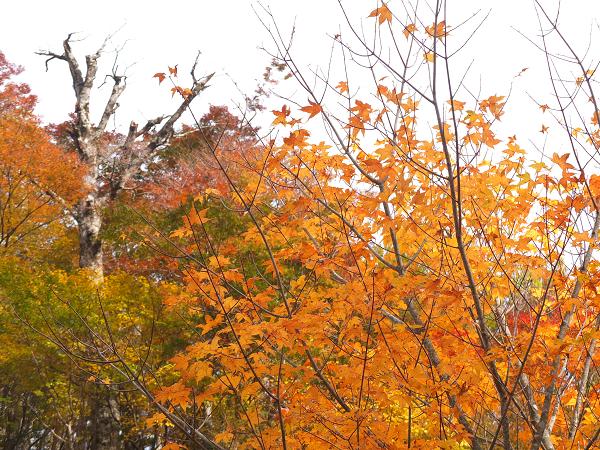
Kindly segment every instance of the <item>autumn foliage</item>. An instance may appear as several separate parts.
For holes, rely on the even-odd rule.
[[[63,216],[64,205],[57,201],[57,194],[67,199],[74,199],[81,195],[81,170],[76,160],[53,144],[50,136],[42,127],[33,110],[37,98],[31,94],[28,86],[13,80],[22,69],[7,62],[4,55],[0,52],[0,244],[3,249],[16,246],[23,252],[35,252],[37,248],[43,247],[43,241],[53,234],[60,233],[56,224]]]
[[[125,147],[120,133],[108,134],[96,144],[99,155],[112,145],[126,155],[144,146],[151,156],[119,190],[106,201],[98,237],[104,244],[104,279],[74,267],[0,271],[0,294],[8,299],[3,308],[31,329],[34,350],[50,361],[56,353],[78,367],[60,361],[63,385],[81,388],[81,414],[98,417],[94,393],[109,392],[110,408],[119,412],[119,445],[132,448],[389,449],[592,449],[600,442],[600,409],[597,341],[600,336],[600,267],[597,250],[600,225],[599,116],[592,65],[574,50],[556,22],[537,1],[536,10],[547,31],[541,38],[541,56],[552,96],[537,100],[541,120],[531,125],[531,138],[551,138],[555,144],[546,152],[500,127],[513,113],[508,92],[474,93],[465,86],[452,57],[472,36],[448,21],[444,1],[413,11],[392,0],[362,11],[369,39],[349,19],[348,30],[332,39],[340,54],[327,74],[308,72],[298,62],[267,8],[263,12],[277,61],[291,75],[276,87],[301,91],[264,113],[271,129],[261,129],[244,116],[214,105],[196,121],[164,134],[150,126]],[[17,266],[29,256],[28,235],[52,248],[58,233],[73,234],[59,199],[82,202],[82,174],[65,137],[78,120],[54,128],[52,139],[32,113],[34,101],[26,86],[9,81],[19,71],[0,56],[0,132],[0,201],[4,202],[0,243],[8,249],[19,243],[6,259]],[[178,65],[155,74],[160,89],[168,89],[188,109],[197,92],[178,85]],[[72,448],[88,445],[56,418],[62,436],[74,436]],[[19,337],[11,366],[26,353],[28,339]],[[558,57],[547,48],[552,44],[569,55]],[[12,334],[0,333],[0,341],[13,342]],[[64,392],[51,401],[73,401]],[[43,389],[57,386],[44,378]]]
[[[382,35],[400,28],[405,42],[398,64],[417,74],[407,78],[357,37],[354,59],[366,54],[363,64],[373,85],[369,91],[347,79],[314,87],[286,50],[280,55],[310,99],[296,110],[287,104],[272,112],[278,139],[257,142],[263,151],[248,170],[252,177],[242,190],[233,179],[228,194],[210,192],[207,198],[220,198],[247,219],[245,232],[216,243],[214,219],[202,202],[193,205],[172,237],[182,257],[185,290],[168,300],[168,305],[182,305],[201,314],[197,341],[170,361],[181,378],[157,392],[157,400],[184,415],[200,403],[227,404],[222,431],[214,437],[223,447],[274,448],[492,448],[593,446],[598,433],[597,372],[593,369],[598,328],[597,265],[592,252],[598,236],[597,176],[588,171],[577,148],[543,157],[526,150],[515,137],[499,137],[493,126],[511,111],[501,94],[475,99],[456,94],[446,46],[453,33],[438,9],[427,26],[397,20],[386,3],[371,12]],[[594,154],[599,128],[592,118],[576,141]]]

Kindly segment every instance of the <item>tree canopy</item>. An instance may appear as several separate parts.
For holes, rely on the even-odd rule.
[[[534,0],[540,34],[529,41],[539,49],[548,97],[532,99],[544,119],[530,124],[530,136],[516,136],[501,125],[512,114],[511,93],[474,91],[460,57],[485,26],[485,17],[476,14],[459,23],[450,22],[452,2],[390,2],[360,5],[364,21],[353,24],[344,1],[339,6],[346,27],[331,38],[332,50],[328,68],[304,68],[275,16],[265,7],[257,12],[271,41],[264,79],[238,110],[210,104],[201,115],[195,109],[214,74],[198,75],[196,59],[187,81],[175,66],[146,75],[178,99],[177,107],[141,125],[131,120],[126,130],[112,129],[128,79],[115,64],[106,78],[97,71],[107,43],[83,59],[71,34],[64,39],[61,51],[40,51],[48,66],[66,63],[76,105],[68,121],[44,125],[35,113],[36,98],[18,77],[22,70],[0,54],[0,343],[0,440],[6,449],[340,449],[590,449],[600,447],[599,355],[600,315],[598,240],[600,225],[600,110],[595,92],[598,58],[573,46],[552,9]],[[95,88],[103,81],[111,85],[106,99]],[[93,115],[93,104],[104,105],[98,118]]]

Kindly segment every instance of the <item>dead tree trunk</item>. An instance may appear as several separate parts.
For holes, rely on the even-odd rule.
[[[79,267],[90,270],[96,282],[101,283],[104,276],[102,230],[104,210],[132,178],[140,172],[142,165],[152,159],[156,150],[167,144],[174,134],[174,126],[196,96],[206,88],[213,74],[197,79],[195,74],[196,62],[191,71],[192,85],[190,89],[177,88],[183,99],[178,108],[169,116],[161,116],[149,121],[140,129],[135,122],[131,122],[128,132],[120,142],[107,142],[105,138],[107,125],[119,107],[118,101],[126,86],[126,76],[117,73],[118,67],[114,63],[112,73],[102,78],[112,80],[112,88],[101,116],[95,124],[90,115],[91,92],[96,82],[98,63],[108,38],[96,53],[85,56],[85,68],[81,67],[71,47],[71,33],[63,42],[63,53],[46,51],[37,53],[47,57],[46,64],[55,59],[65,61],[69,67],[75,98],[75,122],[72,137],[81,162],[87,166],[87,172],[83,181],[87,191],[86,196],[73,205],[71,212],[78,226],[79,238]],[[92,450],[113,450],[119,448],[120,425],[119,408],[115,391],[109,386],[99,386],[92,389],[90,401],[92,415]]]
[[[79,242],[79,267],[92,269],[101,279],[103,272],[102,241],[100,235],[102,224],[102,206],[94,196],[88,195],[77,204],[75,208],[75,217],[78,226]]]
[[[122,446],[119,408],[113,391],[109,389],[103,389],[103,386],[95,386],[92,395],[92,399],[91,412],[92,416],[90,422],[91,428],[90,432],[91,438],[90,450],[119,450]]]
[[[46,64],[55,59],[65,61],[69,67],[75,98],[75,123],[72,137],[80,159],[87,166],[88,172],[83,180],[88,194],[74,206],[72,212],[79,228],[80,252],[80,267],[94,270],[102,280],[102,243],[101,234],[103,214],[104,209],[139,171],[142,165],[152,159],[156,150],[169,142],[174,133],[174,125],[199,93],[205,89],[213,74],[198,79],[195,74],[196,62],[191,72],[192,82],[192,89],[177,89],[183,98],[179,106],[170,116],[161,116],[148,121],[141,129],[135,122],[131,122],[127,133],[121,142],[112,142],[107,144],[105,138],[107,126],[119,107],[118,101],[126,86],[126,76],[117,73],[118,67],[114,64],[112,73],[103,78],[112,79],[112,89],[101,116],[96,123],[92,120],[90,112],[91,92],[97,80],[98,63],[108,39],[104,43],[97,52],[85,57],[85,69],[81,67],[71,47],[71,34],[63,41],[63,53],[57,53],[46,51],[37,53],[48,57]]]

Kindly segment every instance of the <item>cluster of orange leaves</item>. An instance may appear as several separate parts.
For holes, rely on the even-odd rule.
[[[544,403],[553,361],[564,361],[563,375],[579,379],[591,344],[600,336],[595,324],[600,308],[600,264],[593,258],[582,272],[573,263],[597,240],[589,220],[598,212],[600,177],[577,170],[569,154],[553,153],[551,157],[532,161],[514,137],[503,140],[496,136],[494,125],[505,113],[505,97],[495,95],[469,103],[455,98],[437,106],[443,119],[433,126],[421,119],[422,99],[380,79],[370,100],[354,96],[346,79],[336,84],[337,93],[349,106],[341,115],[328,110],[313,96],[297,117],[287,104],[272,112],[281,140],[268,142],[241,163],[247,170],[244,184],[228,190],[210,192],[247,220],[247,230],[217,243],[209,230],[208,211],[193,206],[174,236],[196,258],[183,268],[185,287],[167,301],[167,305],[202,312],[197,341],[170,361],[178,381],[157,391],[157,398],[173,412],[188,410],[204,403],[232,405],[216,438],[222,445],[249,448],[436,448],[469,448],[474,432],[490,441],[500,430],[501,403],[492,369],[502,374],[507,393],[527,379],[528,397],[519,392],[505,418],[510,424],[507,440],[526,447],[536,431],[522,411]],[[558,449],[572,445],[568,427],[579,396],[578,385],[563,378],[559,397],[553,397],[556,412],[551,438]],[[600,425],[599,379],[593,377],[574,441],[584,444]],[[311,126],[321,117],[328,128],[339,122],[344,142],[313,140]],[[385,2],[370,13],[379,26],[396,20]],[[422,31],[435,42],[449,35],[445,22],[436,22]],[[573,310],[576,325],[559,340],[561,320]],[[484,349],[477,306],[493,342]],[[407,40],[419,32],[415,24],[403,25]],[[587,134],[592,142],[599,133],[596,120]],[[453,199],[449,186],[458,187],[458,200]],[[430,51],[425,61],[436,63]],[[159,414],[152,423],[165,422]]]
[[[8,63],[0,52],[0,244],[5,248],[18,243],[22,251],[39,249],[49,242],[44,240],[45,233],[64,216],[65,205],[61,201],[70,202],[82,195],[83,191],[81,180],[83,169],[73,154],[68,154],[53,144],[50,136],[42,127],[33,110],[36,102],[35,96],[31,95],[27,85],[13,82],[11,78],[20,73],[21,69]]]
[[[172,409],[232,397],[241,408],[217,439],[222,442],[274,448],[282,445],[283,434],[290,448],[336,447],[405,448],[410,434],[412,448],[455,447],[469,441],[469,435],[457,419],[457,411],[447,400],[451,394],[468,416],[483,423],[498,406],[487,364],[494,360],[510,380],[519,371],[514,361],[526,352],[536,308],[545,303],[525,371],[533,386],[542,387],[548,382],[548,361],[553,357],[583,346],[594,336],[592,332],[570,335],[566,341],[556,341],[560,315],[574,303],[570,295],[577,273],[554,273],[553,264],[561,258],[562,247],[583,248],[592,240],[585,232],[569,233],[581,215],[594,210],[585,186],[600,195],[599,177],[581,178],[566,156],[555,154],[548,163],[530,161],[513,137],[503,143],[493,134],[492,123],[504,113],[503,97],[495,96],[479,101],[471,111],[459,99],[447,103],[459,115],[458,131],[448,122],[430,138],[419,136],[417,119],[418,101],[381,83],[377,91],[385,106],[380,110],[356,98],[348,113],[347,129],[351,140],[351,158],[322,142],[311,142],[306,122],[294,117],[288,105],[274,111],[274,124],[288,131],[279,146],[269,146],[255,161],[244,189],[226,199],[254,219],[246,231],[215,250],[205,229],[206,211],[192,210],[176,237],[187,239],[188,245],[206,255],[202,262],[185,270],[186,288],[171,303],[205,311],[204,322],[197,330],[202,337],[172,361],[181,380],[159,392],[158,398]],[[511,337],[502,339],[486,354],[479,345],[466,275],[461,268],[450,199],[442,176],[446,170],[441,141],[454,139],[458,133],[462,145],[495,150],[496,160],[475,160],[461,167],[462,214],[467,257],[471,263],[492,329],[510,327]],[[398,106],[405,112],[394,141],[382,139],[365,151],[361,139]],[[579,321],[590,321],[600,305],[596,284],[600,266],[594,261],[585,279]],[[320,104],[312,101],[300,110],[313,118],[325,113]],[[514,430],[514,441],[530,439],[532,431],[524,425]],[[437,350],[440,360],[434,363],[423,345],[426,336]],[[555,426],[557,439],[565,436],[566,417],[559,418]],[[581,360],[572,358],[567,365],[572,374],[581,370]],[[544,297],[543,280],[553,278],[552,293]],[[494,315],[503,304],[509,305],[501,324]],[[562,395],[567,405],[575,404],[573,388]],[[525,300],[517,296],[514,279],[521,279]],[[591,394],[588,409],[599,410],[599,398]],[[407,312],[409,303],[418,306],[419,321]],[[597,423],[591,420],[582,424],[581,433],[588,433]],[[373,179],[383,180],[381,189],[367,189]],[[348,92],[346,82],[338,84],[340,95]],[[395,215],[387,214],[384,203],[394,209]],[[400,262],[389,249],[396,247]]]

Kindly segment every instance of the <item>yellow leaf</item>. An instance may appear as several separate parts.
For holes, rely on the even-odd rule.
[[[179,228],[175,230],[170,234],[170,237],[184,237],[188,236],[192,234],[191,230],[190,230],[186,228]]]
[[[154,415],[148,418],[147,418],[145,422],[147,427],[150,427],[156,425],[164,425],[168,427],[173,427],[174,425],[168,420],[164,414],[160,413],[155,413]]]
[[[435,54],[432,52],[425,52],[423,56],[426,61],[429,62],[434,62],[435,58]]]
[[[218,442],[228,442],[232,440],[233,439],[233,435],[231,432],[227,431],[215,435],[215,440]]]

